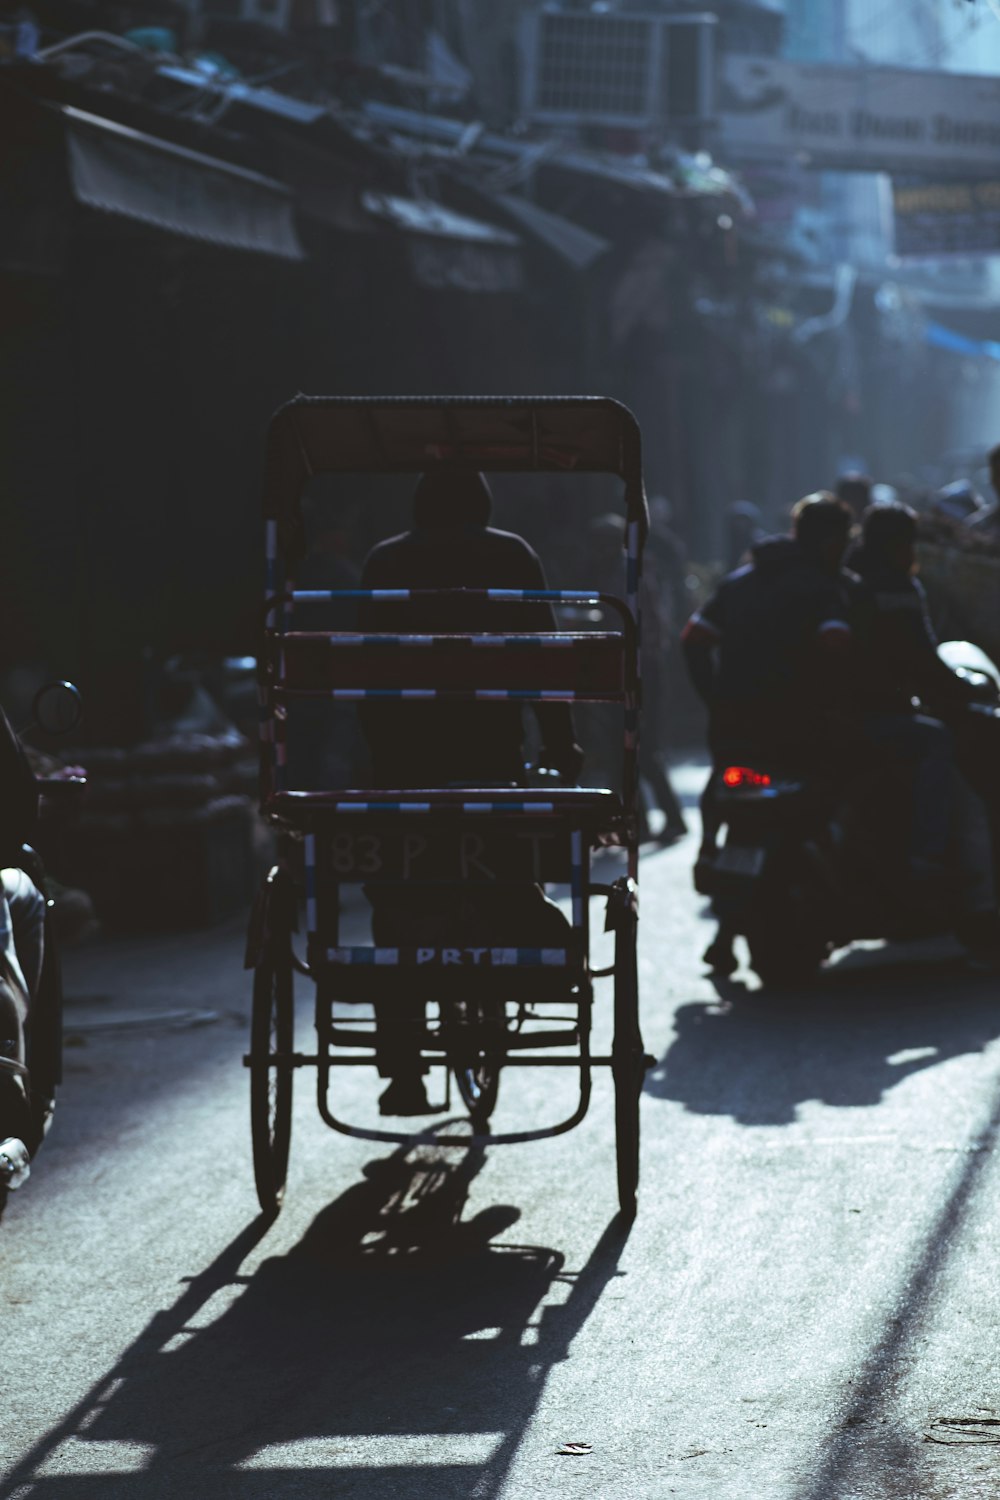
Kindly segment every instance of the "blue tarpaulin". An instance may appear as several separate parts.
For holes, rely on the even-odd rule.
[[[965,357],[982,358],[989,358],[1000,361],[1000,342],[970,338],[934,321],[929,321],[925,324],[924,333],[925,341],[931,345]]]

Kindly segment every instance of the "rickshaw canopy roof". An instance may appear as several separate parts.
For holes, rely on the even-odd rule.
[[[639,426],[631,412],[618,401],[601,397],[297,397],[277,410],[268,429],[264,502],[265,517],[277,521],[282,552],[293,558],[303,551],[300,499],[305,485],[313,475],[340,473],[420,473],[442,466],[458,465],[491,472],[607,473],[623,479],[628,519],[638,521],[644,537],[648,520],[642,478]]]

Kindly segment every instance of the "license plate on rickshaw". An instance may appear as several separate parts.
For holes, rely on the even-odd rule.
[[[443,826],[425,818],[419,823],[369,824],[363,830],[341,826],[317,833],[317,875],[322,883],[359,883],[370,879],[452,883],[470,880],[522,880],[542,883],[568,880],[570,867],[569,834],[556,826],[495,827]]]

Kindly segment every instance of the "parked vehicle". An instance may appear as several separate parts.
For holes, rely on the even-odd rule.
[[[30,1164],[51,1125],[58,1088],[62,1080],[62,993],[59,951],[52,914],[54,902],[46,900],[43,964],[36,994],[29,998],[22,976],[0,954],[0,1016],[4,1034],[11,1033],[5,1055],[0,1056],[0,1203],[8,1191],[22,1186],[29,1176]],[[50,735],[71,733],[78,726],[82,711],[79,693],[72,684],[61,682],[45,686],[35,698],[33,726]],[[84,777],[73,775],[39,778],[42,816],[59,816],[77,801],[86,784]],[[19,865],[39,891],[46,892],[45,873],[41,858],[31,846],[22,847]]]
[[[838,780],[774,758],[764,759],[748,755],[714,768],[713,801],[726,836],[714,858],[700,858],[694,875],[698,891],[711,897],[720,933],[705,957],[718,972],[735,972],[734,937],[743,936],[749,946],[751,965],[766,984],[785,984],[809,980],[833,951],[863,939],[903,940],[952,930],[960,919],[960,881],[917,892],[900,873],[899,851],[906,848],[910,799],[905,777],[888,773],[883,765],[855,768]],[[976,689],[976,699],[949,717],[959,766],[986,805],[995,853],[1000,846],[1000,787],[995,774],[1000,761],[1000,670],[979,648],[967,642],[947,642],[938,649],[942,660]]]

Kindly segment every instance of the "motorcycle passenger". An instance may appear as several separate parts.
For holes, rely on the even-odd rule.
[[[975,692],[940,659],[923,586],[915,575],[916,513],[902,503],[872,505],[864,513],[860,545],[852,554],[848,579],[852,626],[857,644],[856,681],[866,740],[910,762],[914,776],[909,868],[918,879],[940,880],[945,875],[950,843],[957,832],[967,885],[962,898],[967,910],[959,931],[973,947],[999,946],[992,858],[985,808],[956,770],[954,738],[946,723],[931,714],[940,713],[945,719],[968,704]],[[927,712],[914,709],[915,698]]]
[[[489,527],[493,498],[482,473],[458,467],[424,473],[414,493],[412,529],[375,546],[364,563],[361,581],[363,589],[546,589],[545,573],[536,552],[520,536]],[[372,759],[375,785],[394,788],[437,787],[453,784],[481,787],[524,784],[524,714],[517,703],[438,702],[406,704],[365,703],[360,718]],[[454,939],[457,919],[464,942],[518,941],[543,946],[565,946],[567,921],[536,884],[509,884],[492,892],[481,887],[409,887],[394,891],[370,887],[367,892],[373,907],[373,936],[377,945],[407,946]],[[361,629],[400,633],[543,632],[557,628],[548,603],[510,605],[473,599],[432,599],[411,604],[373,602],[362,609]],[[379,1101],[382,1114],[417,1114],[428,1110],[418,1047],[413,1040],[423,1017],[423,998],[416,995],[409,1015],[377,1013],[379,1074],[392,1080]],[[570,705],[556,702],[531,704],[544,743],[539,762],[571,783],[577,779],[584,755],[576,743]]]

